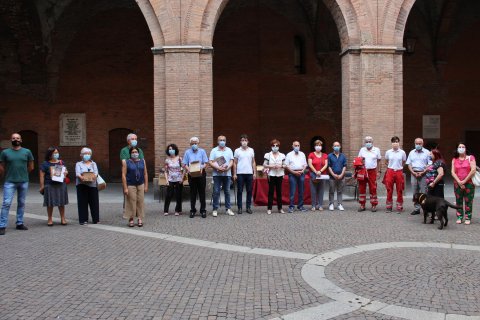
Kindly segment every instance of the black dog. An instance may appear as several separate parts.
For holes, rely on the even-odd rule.
[[[442,230],[444,226],[446,227],[448,223],[448,218],[447,211],[449,207],[456,209],[461,209],[461,207],[454,205],[442,198],[421,193],[416,193],[413,198],[413,202],[416,204],[420,204],[423,210],[424,214],[424,224],[427,220],[428,213],[431,213],[431,219],[430,223],[433,224],[435,215],[436,215],[441,224],[438,229]]]

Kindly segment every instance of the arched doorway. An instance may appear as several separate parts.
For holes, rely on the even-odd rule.
[[[341,101],[341,84],[340,41],[335,23],[329,11],[320,0],[317,12],[306,12],[299,2],[287,1],[253,1],[242,0],[229,2],[223,10],[216,26],[213,42],[215,53],[213,64],[213,103],[214,137],[220,134],[226,135],[231,145],[236,146],[242,133],[248,134],[251,145],[256,151],[257,161],[261,161],[263,154],[269,147],[268,142],[273,138],[279,139],[282,144],[281,151],[289,151],[292,140],[299,140],[306,150],[312,136],[320,135],[332,139],[340,139],[341,135],[342,110]]]
[[[413,147],[413,139],[418,136],[426,136],[426,143],[437,144],[449,163],[458,142],[462,141],[467,143],[467,147],[473,151],[480,152],[480,116],[477,111],[478,107],[480,81],[477,76],[480,71],[477,52],[480,47],[480,2],[475,0],[447,1],[439,2],[424,0],[417,0],[410,13],[407,23],[404,41],[407,48],[404,59],[404,137],[407,148]],[[428,128],[428,123],[424,122],[425,115],[427,121],[431,115],[440,119],[439,125]]]
[[[122,128],[118,128],[109,131],[109,180],[116,182],[121,181],[121,169],[120,154],[120,150],[127,145],[126,139],[127,135],[133,132],[131,129]]]
[[[39,166],[44,160],[44,155],[39,153],[38,140],[38,136],[37,132],[30,130],[23,130],[18,132],[22,138],[22,147],[29,149],[32,153],[34,158],[34,170],[30,174],[30,181],[39,182]]]

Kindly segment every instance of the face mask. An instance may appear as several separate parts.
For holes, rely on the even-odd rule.
[[[241,144],[242,147],[247,147],[248,146],[248,142],[246,141],[242,141]]]
[[[322,146],[315,146],[315,151],[320,152],[322,150]]]
[[[193,151],[196,151],[198,149],[198,145],[197,144],[193,144],[191,147]]]
[[[421,145],[416,144],[415,147],[416,150],[418,151],[422,150],[423,146]]]
[[[169,149],[169,154],[173,156],[174,154],[175,156],[175,152],[176,153],[174,149]]]
[[[293,147],[294,152],[297,153],[300,151],[300,147]]]
[[[89,161],[91,159],[91,155],[87,154],[84,154],[83,157],[84,162],[85,161]]]
[[[465,148],[461,147],[460,146],[457,150],[458,153],[460,154],[464,154],[465,152]]]
[[[133,159],[138,159],[139,158],[139,154],[137,153],[132,153],[131,156]]]
[[[219,141],[218,144],[221,148],[225,147],[226,145],[226,141]]]
[[[138,146],[137,145],[138,141],[136,140],[130,140],[130,143],[132,147]]]
[[[16,147],[21,145],[21,142],[17,140],[12,140],[12,146],[15,146]]]
[[[373,144],[371,143],[366,143],[365,145],[367,149],[368,149],[372,148]]]
[[[59,153],[53,153],[53,159],[58,160],[59,158]]]
[[[273,152],[278,152],[279,148],[280,147],[273,147],[271,148]]]
[[[335,146],[334,148],[333,146],[333,150],[336,152],[339,152],[341,148],[339,146]]]

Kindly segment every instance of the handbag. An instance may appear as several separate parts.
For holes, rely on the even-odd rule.
[[[97,189],[100,191],[106,189],[106,183],[104,179],[98,173],[96,181],[97,185]],[[98,172],[98,168],[95,162],[95,167],[97,168],[97,172]]]
[[[106,183],[104,179],[98,174],[97,177],[97,181],[96,179],[97,185],[97,187],[99,191],[101,191],[105,189],[106,189]]]
[[[478,167],[476,167],[476,171],[473,177],[472,176],[472,181],[475,186],[479,187],[480,185],[480,168]]]

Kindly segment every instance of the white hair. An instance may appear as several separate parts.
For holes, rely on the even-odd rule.
[[[366,136],[364,139],[364,141],[369,141],[370,139],[373,143],[373,138],[370,136]]]
[[[134,136],[138,136],[134,133],[130,133],[129,135],[128,133],[126,140],[127,138],[127,142],[129,142],[132,138]]]
[[[84,156],[82,155],[86,153],[90,152],[88,153],[93,154],[92,150],[90,148],[86,147],[85,147],[81,149],[80,156]]]
[[[195,136],[190,138],[190,143],[195,142],[199,143],[197,142],[199,142],[199,138]]]

